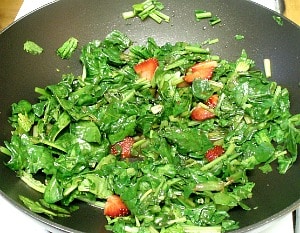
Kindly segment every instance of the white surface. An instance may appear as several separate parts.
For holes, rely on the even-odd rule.
[[[252,0],[252,1],[262,5],[266,7],[275,11],[280,12],[279,5],[279,0]]]
[[[44,227],[32,218],[28,216],[22,212],[10,203],[0,195],[0,217],[1,221],[0,228],[0,232],[7,233],[14,233],[18,232],[23,233],[44,233],[48,232],[43,228]]]
[[[52,2],[54,2],[54,0],[24,0],[24,1],[16,17],[16,19],[18,19],[23,16],[31,12],[32,11],[41,7]]]
[[[31,233],[43,233],[47,232],[40,223],[37,222],[16,208],[12,204],[8,202],[0,195],[0,217],[1,221],[0,228],[0,232],[9,232],[16,233],[14,232]],[[272,222],[254,231],[248,233],[294,233],[293,228],[292,215],[291,213],[278,220]],[[38,8],[53,1],[54,0],[25,0],[16,18],[17,19]],[[258,3],[277,11],[277,7],[276,0],[252,0]]]

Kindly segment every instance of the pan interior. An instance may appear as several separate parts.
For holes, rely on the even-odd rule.
[[[62,61],[52,53],[68,38],[72,36],[78,39],[81,45],[95,39],[102,39],[115,28],[129,35],[137,43],[143,44],[148,37],[152,37],[161,44],[168,42],[174,43],[178,41],[199,42],[218,37],[219,43],[210,46],[213,53],[220,55],[223,59],[234,60],[240,55],[242,48],[246,50],[250,58],[255,60],[258,68],[263,69],[263,58],[269,58],[272,62],[272,72],[274,80],[289,90],[291,94],[291,107],[293,113],[300,113],[300,107],[297,103],[300,97],[299,87],[300,73],[300,47],[296,45],[300,39],[300,31],[298,27],[283,17],[284,26],[280,26],[274,21],[273,17],[276,13],[247,1],[241,1],[229,0],[225,2],[216,0],[207,1],[171,0],[164,1],[166,6],[165,13],[171,15],[171,22],[158,24],[150,20],[142,22],[137,18],[124,21],[120,13],[129,9],[134,2],[129,0],[121,1],[99,0],[61,0],[37,11],[17,22],[0,35],[0,57],[5,58],[0,60],[0,97],[1,101],[0,118],[1,129],[0,138],[1,146],[4,141],[9,139],[11,129],[7,121],[10,114],[10,105],[21,99],[27,99],[33,102],[38,98],[33,91],[36,86],[41,87],[58,82],[62,74],[72,72],[76,74],[81,74],[81,65],[79,61],[79,50],[69,61]],[[240,222],[241,229],[235,232],[241,232],[258,227],[293,210],[299,205],[300,189],[300,182],[296,179],[300,176],[299,159],[284,177],[275,170],[267,175],[263,175],[257,170],[251,172],[250,177],[256,184],[253,196],[246,204],[255,208],[250,211],[235,209],[230,212],[232,218]],[[29,189],[4,164],[8,158],[1,155],[0,160],[0,189],[4,196],[30,215],[45,224],[51,230],[59,230],[67,232],[105,232],[104,228],[105,220],[101,210],[78,202],[80,209],[69,219],[59,218],[52,220],[31,213],[21,206],[18,196],[20,194],[38,199],[39,194]],[[222,23],[211,28],[206,21],[196,22],[190,9],[207,9],[222,19]],[[40,56],[31,56],[23,52],[23,43],[27,40],[32,40],[45,47],[45,52]],[[245,40],[235,41],[234,35],[244,34]]]

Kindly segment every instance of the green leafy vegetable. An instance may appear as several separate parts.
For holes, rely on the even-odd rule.
[[[283,21],[281,17],[279,16],[274,15],[273,18],[276,23],[280,26],[283,26]]]
[[[39,46],[39,45],[32,41],[26,41],[24,44],[24,50],[29,53],[33,55],[38,55],[42,53],[43,52],[43,48]]]
[[[50,218],[52,219],[55,217],[70,217],[71,212],[77,209],[74,207],[69,210],[63,208],[57,205],[48,203],[42,199],[41,199],[38,201],[33,201],[26,197],[20,195],[19,197],[24,204],[26,206],[32,211],[36,213],[42,213],[46,215]]]
[[[105,206],[106,199],[113,195],[118,195],[129,209],[131,215],[113,219],[108,217],[107,229],[116,232],[219,232],[237,229],[239,224],[230,218],[230,209],[241,208],[249,212],[253,207],[245,204],[245,200],[252,197],[252,190],[255,185],[247,176],[249,170],[259,168],[264,173],[270,172],[274,162],[280,174],[286,173],[296,160],[300,141],[300,114],[291,115],[288,90],[266,77],[262,71],[255,69],[255,64],[244,50],[236,61],[221,60],[199,44],[190,44],[186,42],[168,43],[160,46],[150,37],[144,45],[134,45],[128,36],[119,31],[113,31],[102,40],[94,40],[83,46],[80,57],[83,67],[82,75],[65,74],[59,83],[34,89],[39,95],[39,102],[32,104],[25,99],[13,104],[9,121],[14,129],[11,138],[0,151],[11,158],[6,165],[17,173],[24,182],[44,196],[37,202],[20,196],[24,204],[33,211],[51,217],[70,216],[75,200],[83,201],[101,207]],[[211,79],[196,78],[188,86],[183,81],[188,74],[199,65],[211,64],[216,60],[217,66],[210,69]],[[157,60],[158,65],[151,80],[140,78],[134,68],[150,58]],[[213,116],[204,120],[194,120],[191,116],[195,108],[202,108]],[[122,158],[122,142],[130,137],[133,142],[129,149],[129,159]],[[222,149],[220,154],[216,154],[216,148]],[[39,178],[41,174],[45,174],[44,179]]]
[[[72,55],[73,53],[76,49],[78,44],[78,40],[76,38],[72,37],[65,41],[61,47],[57,49],[57,55],[61,57],[63,59],[69,59]]]

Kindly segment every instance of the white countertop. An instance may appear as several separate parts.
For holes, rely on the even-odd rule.
[[[0,228],[0,232],[12,232],[33,233],[31,232],[40,233],[45,233],[47,232],[40,223],[39,223],[19,210],[0,195],[0,217],[1,221]],[[291,213],[287,215],[260,228],[248,233],[294,233],[293,226],[292,215]],[[18,19],[32,11],[40,7],[54,1],[52,0],[25,0],[16,18]],[[252,0],[267,7],[276,11],[278,10],[277,0]]]

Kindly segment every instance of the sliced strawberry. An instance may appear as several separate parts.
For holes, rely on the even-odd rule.
[[[207,151],[205,155],[206,159],[210,162],[219,157],[225,152],[222,146],[217,145]]]
[[[119,142],[113,145],[112,144],[111,150],[111,154],[115,155],[120,154],[121,156],[121,158],[127,158],[131,157],[131,148],[135,141],[134,140],[132,137],[126,137],[126,138]]]
[[[180,82],[182,83],[177,84],[178,89],[179,88],[182,88],[192,86],[190,85],[192,84],[185,81]]]
[[[184,76],[184,81],[188,83],[192,83],[195,79],[199,78],[202,79],[206,79],[201,77],[206,77],[207,75],[205,72],[203,75],[201,71],[197,71],[197,72],[190,73]]]
[[[150,58],[134,66],[134,68],[135,72],[140,76],[138,77],[144,78],[148,80],[151,80],[154,76],[156,70],[159,64],[157,59],[155,58]]]
[[[207,105],[211,108],[213,108],[217,106],[219,96],[216,94],[214,94],[207,100],[206,105]]]
[[[196,64],[190,68],[191,72],[184,77],[184,80],[187,82],[193,82],[195,78],[207,79],[211,79],[214,70],[217,66],[219,64],[215,61],[205,61]]]
[[[127,216],[131,213],[125,204],[118,195],[111,195],[107,200],[104,207],[104,215],[108,216],[112,218]]]
[[[194,120],[199,121],[203,121],[207,119],[213,118],[215,116],[214,113],[210,112],[210,111],[205,109],[201,107],[197,107],[193,109],[191,113],[191,118]]]
[[[215,69],[218,65],[217,61],[205,61],[203,62],[197,63],[191,67],[192,72],[198,71],[201,70],[212,70],[210,69],[214,70],[214,67]]]

